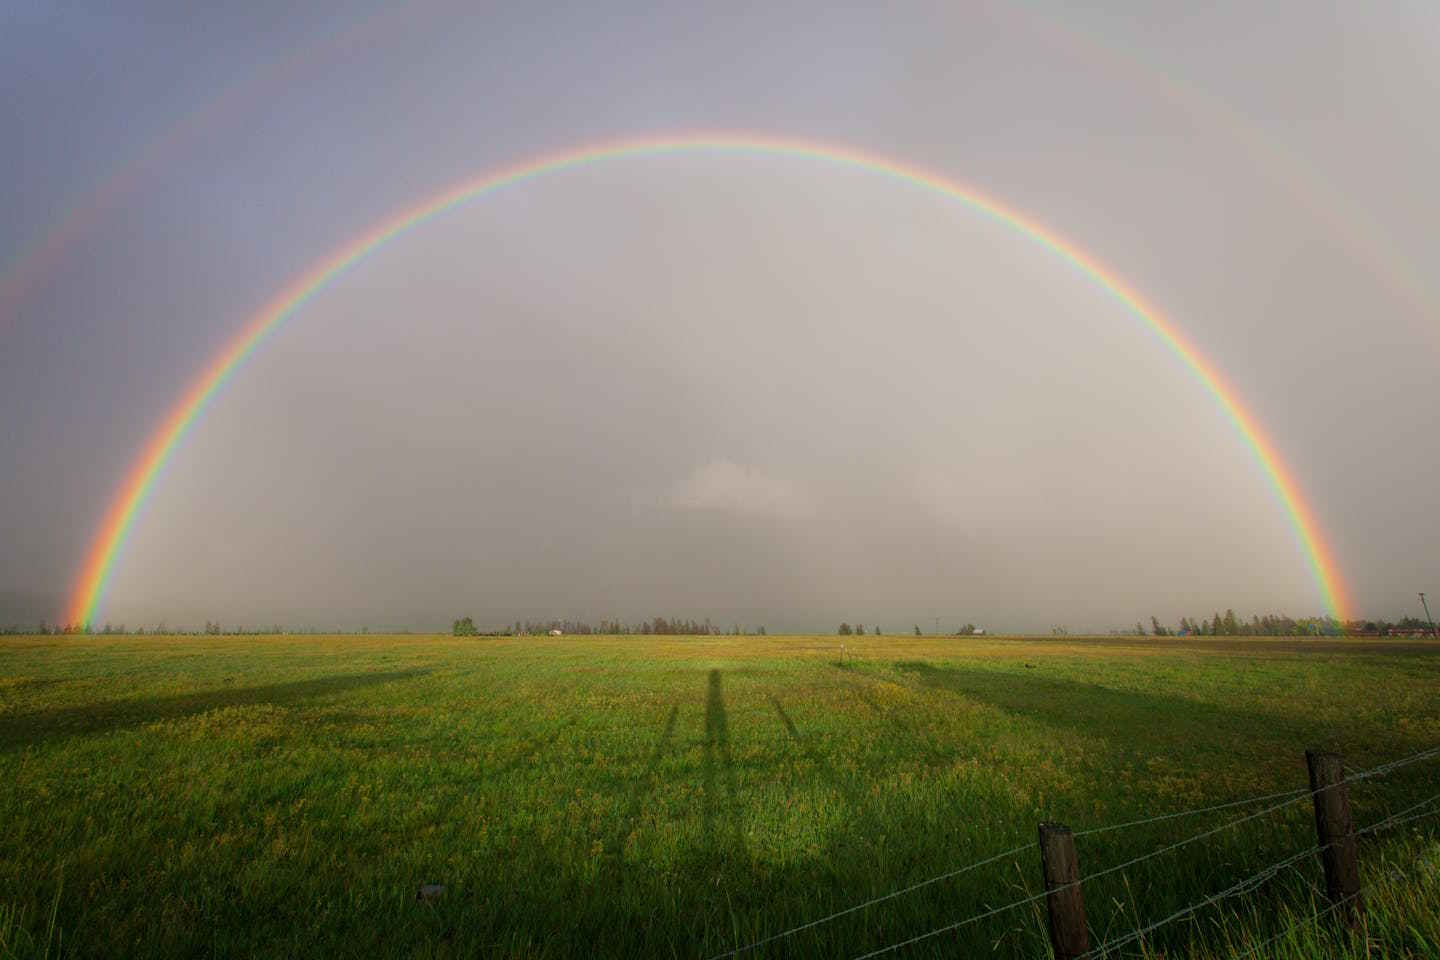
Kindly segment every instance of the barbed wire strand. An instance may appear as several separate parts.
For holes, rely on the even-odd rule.
[[[1346,781],[1375,779],[1384,775],[1401,766],[1440,755],[1440,745],[1422,751],[1397,761],[1391,762],[1369,770],[1358,770],[1347,762],[1341,764],[1347,776]]]
[[[1439,810],[1426,810],[1411,816],[1403,816],[1418,807],[1433,803],[1440,799],[1440,795],[1436,795],[1399,813],[1392,816],[1381,822],[1357,832],[1357,837],[1392,827],[1399,826],[1435,815]]]
[[[1231,960],[1244,960],[1259,951],[1275,943],[1304,924],[1312,922],[1317,922],[1343,906],[1350,901],[1359,897],[1374,884],[1367,884],[1357,891],[1328,906],[1323,910],[1301,918],[1292,923],[1279,933],[1253,946],[1241,953],[1233,955]]]
[[[1091,836],[1144,825],[1214,812],[1266,801],[1284,798],[1295,798],[1308,791],[1302,788],[1226,802],[1207,807],[1182,811],[1092,828],[1074,832],[1075,837]]]
[[[1000,907],[995,908],[901,942],[883,947],[859,956],[854,960],[865,960],[888,953],[927,939],[957,930],[966,926],[1022,906],[1037,902],[1050,894],[1046,891],[1023,898]]]
[[[775,941],[834,920],[838,918],[915,891],[927,886],[952,878],[1024,852],[1032,848],[1033,843],[1026,843],[940,875],[916,883],[901,889],[866,901],[740,947],[712,956],[708,960],[720,960],[750,951]]]
[[[1302,923],[1317,922],[1330,914],[1339,910],[1347,904],[1360,897],[1374,886],[1373,882],[1363,886],[1355,892],[1330,905],[1321,911],[1290,925],[1282,934],[1273,937],[1263,943],[1260,948],[1252,948],[1244,953],[1238,955],[1234,960],[1241,960],[1252,955],[1259,949],[1272,944],[1286,934],[1298,928]],[[1403,877],[1402,873],[1396,870],[1392,877]]]
[[[1166,917],[1092,949],[1081,955],[1079,960],[1088,960],[1109,954],[1143,938],[1150,933],[1175,921],[1228,898],[1250,892],[1291,866],[1307,858],[1323,852],[1325,848],[1314,846],[1270,865],[1218,892],[1186,906]]]
[[[1386,763],[1362,772],[1343,778],[1337,785],[1344,784],[1371,779],[1382,776],[1408,765],[1435,757],[1440,755],[1440,745],[1419,752],[1410,756]],[[1307,794],[1313,791],[1305,790]]]
[[[1293,790],[1251,797],[1210,806],[1129,821],[1077,831],[1073,834],[1076,838],[1106,833],[1137,826],[1208,813],[1270,800],[1295,798],[1312,793],[1307,787]],[[1347,783],[1376,778],[1406,765],[1435,756],[1440,756],[1440,747],[1428,749],[1412,756],[1365,771],[1358,770],[1349,764],[1343,764],[1347,775],[1343,782]]]

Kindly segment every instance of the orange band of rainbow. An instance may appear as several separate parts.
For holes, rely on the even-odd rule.
[[[956,200],[1024,234],[1087,275],[1148,326],[1182,360],[1196,380],[1215,397],[1256,458],[1287,513],[1311,571],[1332,614],[1343,622],[1351,611],[1339,569],[1292,474],[1233,389],[1168,320],[1096,260],[1035,221],[974,190],[932,173],[848,148],[748,134],[699,134],[610,142],[553,153],[464,182],[391,217],[314,266],[272,300],[204,369],[154,432],[108,508],[71,594],[67,623],[90,624],[104,598],[108,582],[137,516],[167,461],[220,388],[273,331],[346,270],[389,241],[458,206],[502,188],[601,161],[640,156],[701,152],[808,158],[866,171]]]

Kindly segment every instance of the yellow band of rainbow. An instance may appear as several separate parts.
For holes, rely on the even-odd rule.
[[[743,154],[814,159],[869,172],[956,200],[1024,234],[1087,275],[1148,326],[1182,360],[1195,378],[1215,397],[1258,461],[1289,517],[1306,560],[1332,614],[1343,623],[1351,609],[1337,564],[1293,475],[1233,389],[1171,323],[1103,265],[1038,222],[966,186],[921,169],[845,147],[744,133],[704,133],[592,144],[549,154],[469,180],[392,216],[312,267],[270,301],[202,371],[153,433],[108,508],[71,593],[66,622],[83,626],[93,621],[135,519],[167,461],[219,389],[275,329],[346,270],[389,241],[458,206],[502,188],[606,160],[677,153]]]

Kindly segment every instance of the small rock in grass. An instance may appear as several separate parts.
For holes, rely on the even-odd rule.
[[[446,889],[444,884],[420,884],[417,895],[417,901],[428,901],[437,899],[443,895]]]

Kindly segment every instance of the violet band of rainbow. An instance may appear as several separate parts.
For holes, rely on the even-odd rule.
[[[93,622],[137,516],[164,467],[219,390],[280,325],[347,270],[390,241],[459,206],[500,189],[597,162],[674,153],[712,153],[807,158],[865,171],[945,196],[1022,233],[1084,273],[1148,327],[1182,361],[1196,381],[1212,394],[1255,458],[1286,513],[1305,560],[1331,614],[1343,622],[1352,611],[1338,566],[1297,480],[1237,393],[1172,323],[1104,265],[1042,224],[968,187],[926,170],[843,146],[739,133],[703,133],[605,142],[552,153],[480,175],[400,211],[311,267],[270,301],[202,370],[152,434],[110,503],[70,594],[66,623],[81,625]]]

